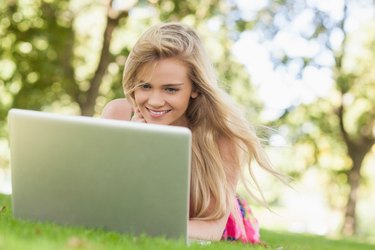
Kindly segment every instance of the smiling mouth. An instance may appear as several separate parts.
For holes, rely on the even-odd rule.
[[[145,108],[150,112],[151,116],[155,117],[159,117],[162,116],[171,111],[172,110],[162,110],[160,111],[152,110],[148,108]]]

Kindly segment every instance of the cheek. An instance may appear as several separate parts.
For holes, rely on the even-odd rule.
[[[146,94],[140,91],[135,91],[134,94],[134,98],[136,103],[139,104],[144,102],[147,98],[147,96],[145,95]]]
[[[184,95],[182,96],[176,97],[174,101],[175,101],[175,105],[179,107],[180,108],[187,109],[187,107],[189,104],[190,96]]]

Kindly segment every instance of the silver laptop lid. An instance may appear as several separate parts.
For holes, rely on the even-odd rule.
[[[102,228],[138,235],[143,233],[153,236],[163,235],[169,238],[187,238],[190,165],[191,151],[191,132],[187,128],[147,124],[76,116],[72,116],[13,109],[9,113],[13,211],[15,217],[41,221],[52,221],[60,224]]]

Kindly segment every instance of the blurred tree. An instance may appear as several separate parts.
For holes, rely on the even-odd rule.
[[[273,124],[286,124],[290,132],[292,141],[296,149],[305,152],[306,166],[313,165],[322,167],[333,173],[332,180],[342,187],[338,187],[341,193],[326,193],[331,197],[346,193],[347,197],[345,204],[342,232],[347,235],[354,235],[357,229],[356,216],[356,207],[358,196],[358,189],[362,179],[361,170],[365,157],[369,155],[375,142],[375,79],[374,74],[375,60],[374,45],[375,37],[371,37],[373,42],[361,58],[355,58],[350,52],[349,39],[355,37],[354,30],[352,37],[348,30],[348,16],[350,11],[362,4],[367,8],[374,10],[373,1],[341,1],[337,3],[341,8],[335,7],[335,12],[329,12],[326,4],[312,1],[297,1],[285,0],[281,1],[272,1],[258,12],[256,28],[262,31],[265,39],[284,39],[285,44],[303,41],[318,48],[313,55],[304,54],[296,55],[295,48],[283,49],[273,47],[273,57],[275,68],[286,68],[299,65],[298,77],[303,78],[307,70],[313,68],[322,69],[331,68],[334,83],[332,91],[328,98],[319,98],[311,104],[297,104],[286,109],[284,114]],[[252,22],[240,18],[237,22],[238,29],[245,30],[247,26],[254,26]],[[367,33],[370,38],[373,29],[369,29]],[[348,185],[348,189],[342,189],[343,184]],[[363,44],[359,44],[360,48],[365,49]]]
[[[116,28],[127,27],[130,8],[136,9],[148,9],[153,8],[157,15],[155,19],[150,18],[146,25],[162,20],[167,21],[183,20],[196,27],[202,26],[214,16],[221,17],[221,30],[218,37],[223,43],[221,55],[230,60],[215,59],[218,68],[226,70],[219,70],[221,80],[229,89],[230,84],[225,84],[231,81],[239,82],[234,78],[240,78],[240,86],[244,80],[246,85],[249,89],[250,83],[243,67],[240,71],[241,65],[233,61],[228,53],[230,45],[228,34],[228,30],[223,29],[225,25],[225,7],[217,0],[191,2],[166,0],[162,1],[134,1],[128,6],[124,8],[119,1],[114,1],[85,2],[78,7],[72,7],[74,1],[48,1],[40,0],[25,3],[21,1],[4,1],[1,5],[2,10],[1,15],[0,38],[2,42],[0,52],[2,59],[1,81],[6,97],[1,109],[1,118],[5,118],[7,111],[10,107],[37,109],[41,109],[57,101],[70,102],[76,104],[81,114],[90,116],[94,114],[96,101],[99,94],[99,90],[112,62],[123,64],[129,51],[126,45],[114,53],[110,51],[113,33]],[[100,44],[88,51],[89,43],[89,34],[80,34],[77,28],[80,16],[85,14],[98,15],[96,19],[103,19],[104,27],[97,25],[96,29],[100,30],[101,36],[92,38],[101,40]],[[112,80],[121,80],[121,72],[117,70]],[[115,87],[121,89],[120,84]]]
[[[105,26],[102,35],[102,44],[100,49],[90,53],[98,53],[96,66],[93,71],[80,79],[76,70],[79,64],[87,64],[85,57],[79,54],[77,48],[86,42],[76,35],[75,20],[80,13],[72,11],[69,7],[70,1],[45,1],[41,0],[24,3],[20,1],[8,1],[2,4],[1,29],[1,37],[2,43],[0,52],[3,62],[13,66],[5,73],[7,77],[2,79],[2,84],[4,85],[10,99],[2,109],[1,117],[3,118],[6,110],[12,107],[34,109],[40,109],[53,103],[58,100],[62,100],[68,96],[70,101],[77,104],[82,115],[93,115],[95,103],[100,86],[108,66],[115,59],[109,50],[113,31],[118,25],[120,20],[128,17],[128,11],[118,11],[112,8],[112,1],[102,1],[107,4],[90,3],[81,8],[102,8],[106,14]]]

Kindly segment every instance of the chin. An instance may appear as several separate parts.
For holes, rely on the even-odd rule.
[[[146,120],[146,122],[150,124],[163,125],[171,125],[168,123],[166,123],[162,121],[158,121]]]

